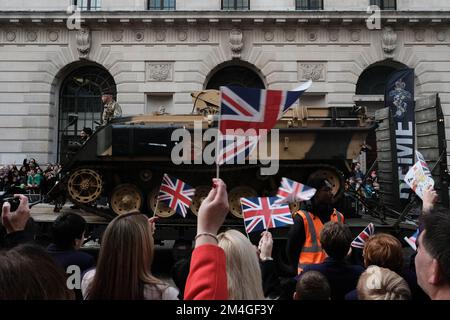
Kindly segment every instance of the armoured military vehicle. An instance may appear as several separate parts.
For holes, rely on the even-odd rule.
[[[196,121],[201,124],[202,130],[218,126],[218,92],[213,90],[192,93],[196,113],[184,115],[155,114],[125,117],[114,120],[107,125],[98,128],[89,140],[64,163],[62,167],[64,177],[52,193],[55,200],[61,205],[68,199],[83,209],[110,218],[134,210],[140,210],[152,216],[157,204],[157,197],[164,172],[178,178],[197,189],[187,218],[183,218],[161,203],[155,213],[160,216],[160,225],[167,225],[167,231],[159,235],[162,239],[176,239],[183,235],[188,226],[195,226],[196,215],[202,200],[210,190],[211,180],[216,174],[216,166],[197,163],[175,165],[171,159],[171,153],[177,142],[170,139],[174,130],[182,128],[192,131]],[[251,196],[274,196],[282,176],[305,183],[313,176],[325,176],[332,184],[336,200],[344,193],[344,176],[349,173],[352,159],[357,157],[369,131],[374,129],[375,123],[365,115],[364,108],[349,107],[333,108],[297,106],[288,110],[277,123],[275,128],[279,130],[279,170],[276,175],[264,176],[260,171],[261,164],[225,165],[220,166],[220,176],[226,183],[229,191],[230,211],[226,224],[243,226],[239,198]],[[109,208],[99,205],[99,199],[107,199]],[[194,149],[205,148],[207,141],[198,147],[193,140]],[[299,205],[293,204],[291,209],[296,210]]]

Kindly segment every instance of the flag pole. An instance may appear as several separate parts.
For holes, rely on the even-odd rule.
[[[247,230],[245,223],[245,218],[243,212],[242,203],[240,203],[241,211],[244,225],[244,229],[246,233],[248,239],[250,242],[250,238],[248,233]]]
[[[158,192],[156,203],[155,209],[153,211],[153,216],[151,217],[155,217],[156,213],[158,209],[159,203],[159,197],[160,189]]]
[[[220,166],[218,162],[216,162],[216,178],[219,179],[219,168]]]
[[[163,181],[161,181],[160,188],[159,187],[158,192],[156,200],[156,204],[155,208],[153,212],[153,216],[151,217],[155,217],[157,211],[159,206],[159,198],[161,187],[161,183],[162,185]],[[164,180],[164,175],[163,178]]]
[[[219,107],[218,121],[217,134],[217,139],[216,158],[216,178],[218,179],[220,178],[219,174],[219,170],[220,166],[219,160],[220,142],[220,138],[221,134],[220,130],[221,114],[221,109],[222,93],[222,89],[221,91],[219,87],[220,92]]]

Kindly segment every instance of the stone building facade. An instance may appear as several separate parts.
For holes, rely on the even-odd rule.
[[[289,89],[310,78],[315,82],[302,101],[304,105],[351,106],[356,103],[366,105],[373,111],[383,105],[382,85],[388,73],[403,67],[415,68],[417,96],[439,92],[446,117],[446,126],[450,129],[450,26],[450,2],[443,0],[384,0],[375,2],[393,10],[368,11],[371,0],[298,0],[200,1],[178,0],[164,1],[142,0],[77,0],[82,12],[67,9],[74,1],[47,0],[41,1],[19,0],[2,0],[0,4],[0,163],[21,162],[24,157],[34,157],[41,163],[57,161],[63,137],[76,134],[84,126],[93,127],[101,112],[99,93],[106,88],[114,91],[125,115],[158,112],[162,106],[169,113],[190,113],[192,109],[190,92],[218,86],[222,82],[258,85],[276,89]],[[379,29],[367,23],[369,17],[379,18]],[[157,5],[166,10],[150,10],[150,2]]]

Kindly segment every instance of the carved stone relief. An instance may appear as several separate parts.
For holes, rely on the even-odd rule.
[[[447,39],[447,35],[446,30],[437,30],[436,33],[436,39],[440,42],[442,42],[446,40]]]
[[[317,31],[315,30],[310,30],[308,31],[307,32],[307,37],[308,41],[309,41],[313,42],[317,40],[318,34],[317,36]]]
[[[145,36],[144,35],[144,31],[140,30],[138,30],[136,31],[134,36],[136,41],[140,42],[143,41]]]
[[[233,29],[232,31],[231,29],[229,36],[229,40],[232,58],[239,58],[241,57],[241,53],[244,45],[243,40],[243,34],[241,30],[237,29]]]
[[[173,79],[173,62],[147,62],[146,65],[146,81],[172,81]]]
[[[291,42],[295,40],[296,36],[296,30],[290,29],[292,30],[286,30],[285,33],[285,37],[286,41]]]
[[[48,33],[48,39],[50,42],[54,42],[58,40],[59,36],[59,31],[57,30],[50,30]]]
[[[305,62],[300,62],[299,65],[299,80],[303,80],[322,81],[326,81],[325,63]]]
[[[179,41],[186,41],[188,36],[187,31],[185,30],[179,30],[177,34],[177,37]]]
[[[116,30],[112,32],[112,39],[114,42],[118,42],[122,41],[123,37],[123,32],[125,31],[121,30]]]
[[[414,33],[415,39],[418,42],[423,42],[425,39],[425,30],[421,29],[416,29]]]
[[[33,42],[37,40],[37,32],[33,31],[27,31],[26,34],[26,40],[29,42]]]
[[[78,30],[76,34],[76,38],[77,50],[79,54],[79,58],[86,58],[88,57],[91,45],[91,37],[90,30],[86,27],[84,27],[79,30]]]
[[[351,30],[350,33],[350,37],[351,41],[356,42],[360,41],[361,35],[361,31],[359,30]]]
[[[328,31],[329,41],[334,42],[338,41],[339,39],[339,30],[333,29],[335,30],[330,30]]]
[[[199,40],[202,41],[208,41],[209,39],[210,34],[210,30],[208,29],[202,29],[204,30],[199,30]]]
[[[385,56],[389,57],[393,57],[393,53],[395,50],[397,46],[397,34],[392,27],[388,26],[383,29],[381,39],[382,48],[385,54]]]
[[[166,31],[164,30],[158,30],[156,33],[155,38],[156,36],[156,41],[163,42],[161,41],[165,41],[166,37]]]
[[[6,30],[5,37],[8,42],[12,42],[15,41],[16,37],[16,31],[10,30],[11,31],[7,31]]]
[[[272,41],[274,38],[274,32],[270,30],[268,30],[264,32],[264,37],[265,41]]]

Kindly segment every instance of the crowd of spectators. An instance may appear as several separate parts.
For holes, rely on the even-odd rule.
[[[372,170],[366,175],[362,172],[360,164],[358,162],[354,163],[352,173],[346,182],[346,187],[347,191],[354,192],[360,196],[366,199],[373,200],[378,200],[378,192],[380,188],[379,184],[376,170]]]
[[[31,158],[32,159],[24,159],[19,169],[16,164],[8,165],[0,165],[0,190],[8,194],[40,194],[45,195],[53,187],[60,177],[61,166],[58,164],[53,164],[49,163],[45,165],[41,166],[37,163],[35,159]]]
[[[30,214],[27,197],[19,194],[20,204],[16,211],[10,212],[10,203],[5,203],[2,209],[2,224],[7,234],[1,238],[0,261],[0,299],[103,299],[142,300],[194,299],[247,300],[276,299],[305,300],[342,300],[347,299],[370,300],[450,299],[450,215],[447,209],[428,208],[420,218],[420,233],[417,243],[418,249],[406,264],[402,255],[402,243],[395,237],[386,233],[377,233],[368,238],[361,252],[361,264],[352,260],[351,242],[353,237],[348,227],[343,220],[331,219],[323,224],[319,232],[323,259],[305,265],[291,278],[292,286],[283,284],[277,272],[272,251],[274,240],[269,231],[262,232],[258,246],[254,245],[245,235],[235,230],[219,231],[229,210],[228,196],[225,183],[219,179],[213,179],[213,187],[200,206],[197,222],[197,232],[191,256],[174,267],[176,277],[175,282],[181,291],[152,274],[151,268],[155,255],[154,231],[157,227],[155,217],[149,218],[137,210],[118,216],[109,223],[102,238],[98,261],[79,250],[84,240],[86,223],[82,217],[74,213],[64,213],[57,218],[52,227],[53,244],[44,249],[33,244],[33,239],[26,227]],[[81,288],[70,288],[68,269],[75,266],[81,270]],[[435,200],[434,191],[428,190],[430,197],[425,198],[424,208],[433,207]],[[419,289],[423,292],[422,296],[416,294]]]

